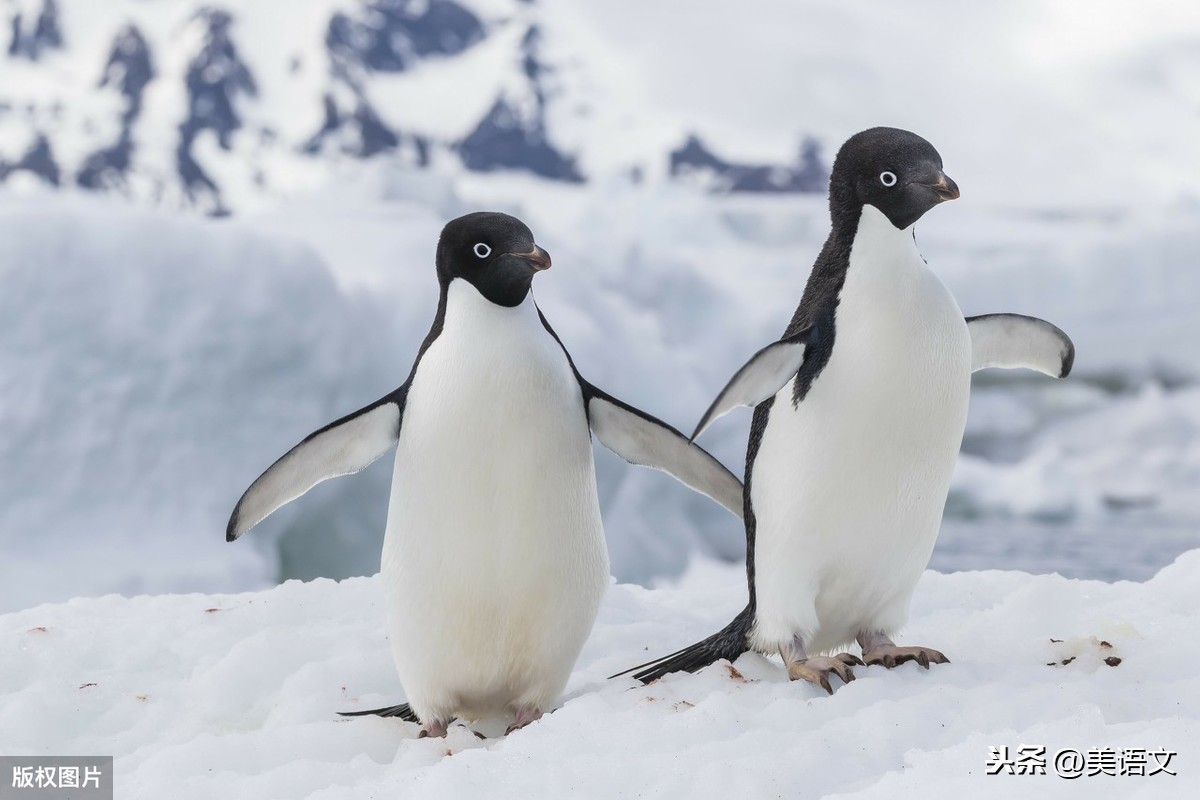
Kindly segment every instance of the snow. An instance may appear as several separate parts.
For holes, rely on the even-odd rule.
[[[48,753],[114,754],[119,797],[189,797],[240,796],[274,798],[528,796],[895,797],[921,792],[939,796],[1138,797],[1184,796],[1197,779],[1192,758],[1200,738],[1200,640],[1188,634],[1200,596],[1200,552],[1190,552],[1145,583],[1088,581],[1001,571],[924,574],[903,641],[942,648],[953,663],[925,671],[910,663],[893,670],[858,668],[858,679],[828,695],[810,685],[789,683],[778,659],[751,654],[693,675],[676,674],[648,687],[607,675],[708,634],[744,604],[744,576],[738,568],[697,561],[679,584],[653,589],[613,585],[557,712],[506,738],[497,738],[503,719],[478,724],[483,740],[457,725],[446,740],[417,740],[417,725],[375,718],[342,719],[334,712],[394,703],[402,698],[383,633],[382,587],[378,577],[286,583],[267,591],[229,595],[109,596],[38,607],[0,616],[0,751],[13,755]],[[1081,778],[985,776],[989,746],[1045,745],[1051,754],[1062,748],[1164,748],[1180,752],[1171,767],[1180,777]]]
[[[1045,518],[1061,518],[1082,515],[1097,519],[1112,510],[1151,508],[1176,518],[1200,519],[1200,498],[1193,489],[1200,483],[1200,390],[1190,387],[1169,392],[1151,383],[1131,394],[1062,418],[1033,440],[1030,454],[1014,465],[975,458],[962,458],[955,488],[965,495],[959,502],[973,504],[972,513],[1007,512]]]
[[[238,226],[219,226],[116,206],[36,198],[0,203],[0,468],[5,476],[0,488],[0,608],[7,609],[86,594],[235,589],[267,586],[278,570],[278,557],[268,558],[253,546],[232,549],[222,541],[223,522],[243,488],[290,444],[352,404],[395,388],[379,368],[383,351],[368,334],[387,325],[363,299],[341,294],[311,249],[265,238]]]

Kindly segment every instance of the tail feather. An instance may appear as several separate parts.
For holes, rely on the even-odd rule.
[[[351,717],[374,715],[385,717],[398,717],[405,721],[420,724],[420,720],[407,703],[399,705],[368,710],[348,712],[338,712],[340,716]]]
[[[670,673],[679,671],[694,672],[721,659],[734,660],[749,648],[748,640],[753,621],[753,609],[749,605],[721,631],[697,643],[671,654],[631,668],[610,677],[634,673],[633,677],[643,683],[649,683]]]

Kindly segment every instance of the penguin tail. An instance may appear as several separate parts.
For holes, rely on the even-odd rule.
[[[611,676],[613,678],[632,673],[634,678],[644,683],[649,683],[670,673],[679,671],[694,672],[723,659],[732,661],[749,649],[749,635],[753,624],[754,612],[752,606],[747,606],[722,630],[703,640],[676,652],[652,661],[631,668]]]
[[[339,716],[352,717],[374,715],[385,717],[397,717],[404,721],[420,724],[420,720],[408,703],[399,705],[368,710],[348,712],[338,712]]]

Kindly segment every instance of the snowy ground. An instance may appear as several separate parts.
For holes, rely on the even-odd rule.
[[[916,797],[1122,797],[1184,797],[1200,783],[1200,639],[1189,633],[1200,598],[1200,552],[1190,552],[1145,583],[1107,583],[994,571],[924,575],[903,641],[942,648],[954,663],[924,671],[911,663],[892,671],[859,668],[857,680],[828,697],[812,686],[789,684],[778,660],[749,655],[693,676],[673,675],[650,687],[604,676],[708,633],[744,603],[744,585],[738,569],[699,562],[676,587],[651,590],[621,584],[613,587],[558,711],[507,738],[479,739],[460,726],[445,740],[416,740],[416,725],[381,719],[340,719],[333,712],[391,703],[402,696],[384,640],[379,579],[291,582],[260,593],[83,599],[0,615],[0,753],[115,754],[118,797],[212,798],[515,797]],[[1051,756],[1061,749],[1132,748],[1179,751],[1170,764],[1177,777],[1081,777],[985,775],[990,746],[1044,745]],[[499,721],[476,727],[494,737]]]

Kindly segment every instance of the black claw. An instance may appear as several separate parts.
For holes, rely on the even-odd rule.
[[[826,675],[821,676],[820,684],[826,691],[829,695],[833,695],[833,689]]]

